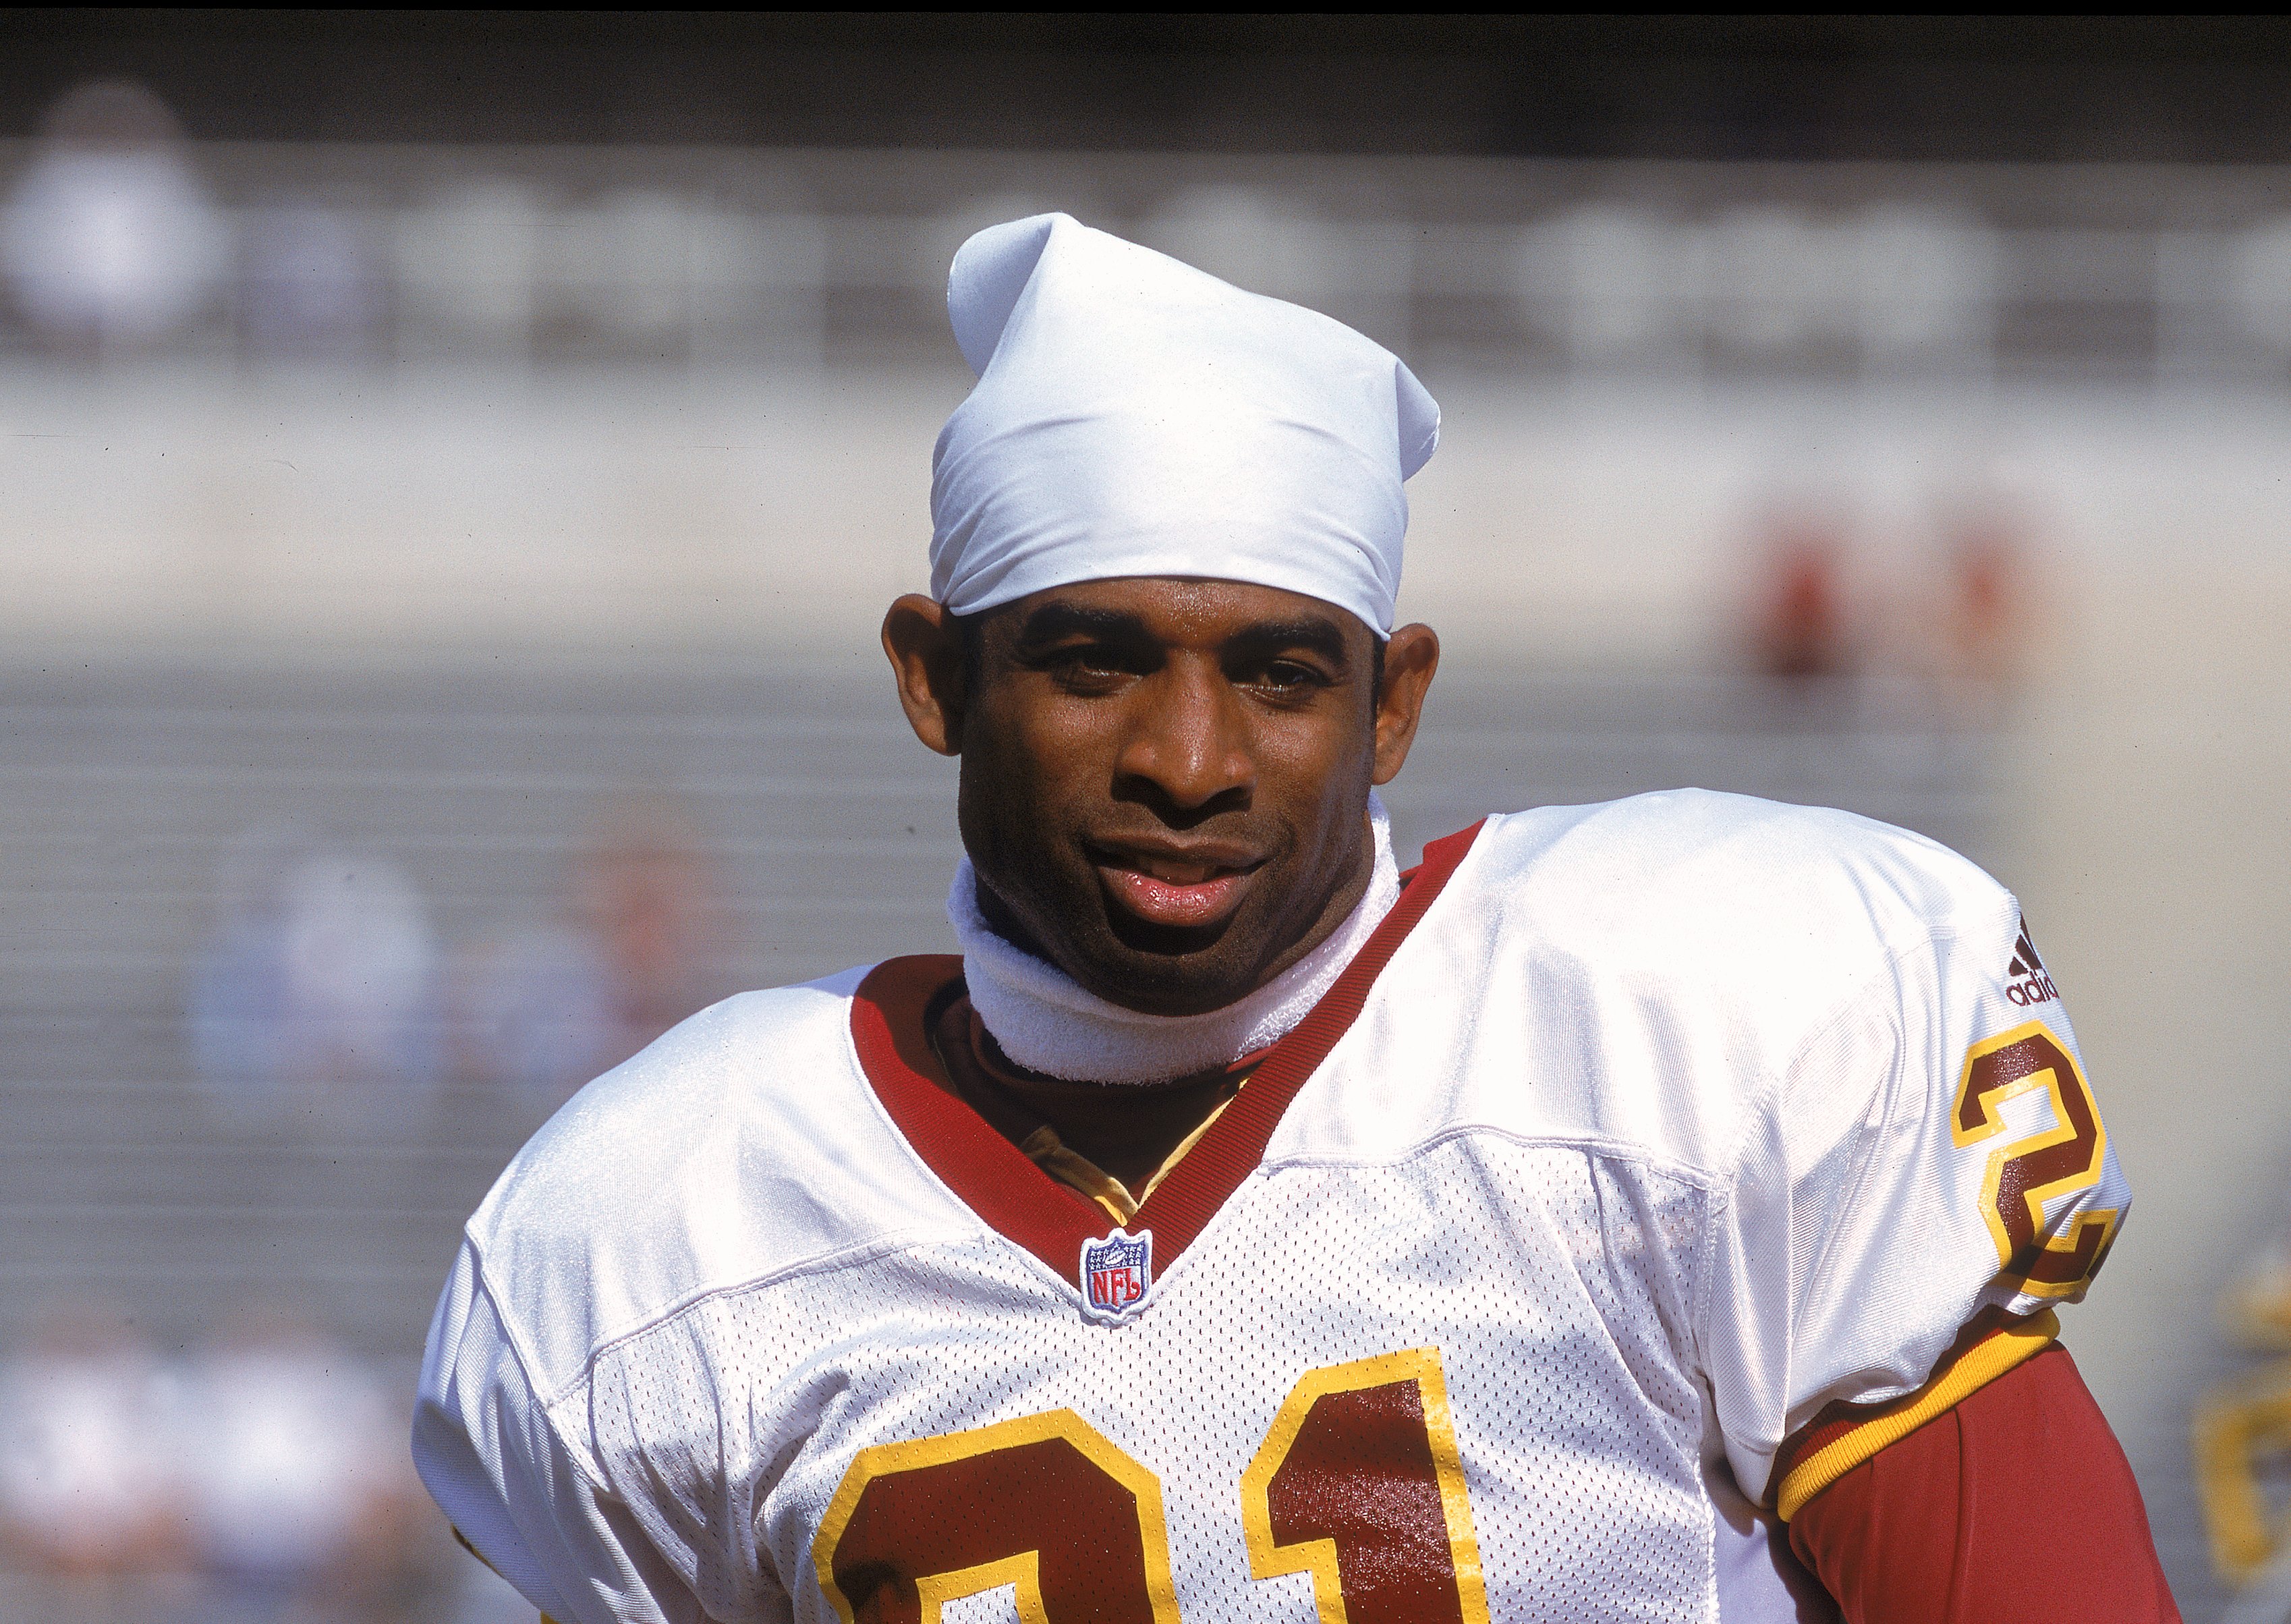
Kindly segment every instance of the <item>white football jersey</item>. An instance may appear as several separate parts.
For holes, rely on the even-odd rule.
[[[1911,1399],[1982,1309],[2028,1314],[2079,1295],[2129,1204],[2058,1001],[2006,890],[1933,841],[1842,813],[1685,791],[1499,817],[1433,846],[1394,912],[1311,1017],[1281,1043],[1126,1228],[1048,1176],[932,1080],[922,1014],[960,961],[917,958],[718,1004],[580,1093],[518,1155],[472,1220],[431,1331],[414,1441],[425,1482],[472,1547],[559,1624],[675,1621],[1379,1624],[1819,1619],[1833,1615],[1774,1534],[1778,1451],[1835,1403]]]

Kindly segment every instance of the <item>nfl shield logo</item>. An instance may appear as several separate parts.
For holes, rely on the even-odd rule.
[[[1142,1308],[1152,1288],[1152,1232],[1145,1229],[1133,1237],[1118,1226],[1104,1241],[1085,1241],[1081,1246],[1079,1273],[1085,1312],[1092,1318],[1117,1322]]]

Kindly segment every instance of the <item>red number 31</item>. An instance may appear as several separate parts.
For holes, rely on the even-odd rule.
[[[812,1548],[821,1587],[845,1624],[938,1624],[945,1602],[1011,1584],[1022,1624],[1179,1624],[1160,1485],[1153,1474],[1067,1409],[969,1431],[861,1451],[832,1499]],[[1436,1349],[1419,1348],[1312,1371],[1294,1387],[1241,1480],[1242,1511],[1253,1579],[1310,1573],[1321,1624],[1489,1624],[1472,1521]]]

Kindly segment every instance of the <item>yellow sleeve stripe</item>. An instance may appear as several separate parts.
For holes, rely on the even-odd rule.
[[[1898,1401],[1879,1414],[1829,1442],[1789,1468],[1777,1495],[1777,1514],[1786,1522],[1809,1500],[1843,1475],[2053,1344],[2058,1334],[2057,1316],[2048,1309],[1978,1342],[1934,1381]]]

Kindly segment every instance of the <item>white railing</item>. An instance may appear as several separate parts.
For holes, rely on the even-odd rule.
[[[2061,375],[2158,385],[2210,379],[2291,389],[2291,171],[2079,166],[1752,165],[615,149],[470,149],[214,145],[102,161],[69,197],[68,162],[21,142],[0,145],[10,301],[0,319],[0,351],[84,358],[157,353],[615,360],[631,364],[809,366],[859,358],[952,361],[939,302],[947,257],[970,229],[1033,209],[1061,205],[1259,289],[1326,309],[1414,355],[1549,374],[1972,379]]]

